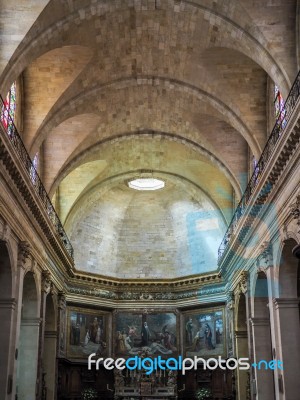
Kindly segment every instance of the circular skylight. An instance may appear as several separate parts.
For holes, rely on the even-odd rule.
[[[139,179],[134,179],[128,182],[128,186],[133,189],[138,190],[144,191],[149,190],[156,190],[164,188],[165,184],[165,182],[159,179],[151,178],[137,178]]]

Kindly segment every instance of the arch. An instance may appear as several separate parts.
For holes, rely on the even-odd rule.
[[[264,318],[269,319],[269,314],[268,305],[269,301],[268,292],[268,281],[265,272],[260,272],[258,273],[255,284],[254,289],[253,314],[254,318]]]
[[[39,306],[37,287],[34,274],[30,271],[26,273],[23,282],[23,290],[20,333],[19,339],[18,356],[17,381],[17,394],[19,400],[30,400],[34,399],[36,395],[37,373],[39,342],[39,332],[40,322],[38,304]]]
[[[47,400],[55,400],[55,385],[56,363],[57,330],[57,315],[53,297],[50,293],[46,296],[45,315],[44,341],[43,352],[42,370],[43,382],[43,394]]]
[[[90,61],[92,57],[92,52],[89,47],[77,45],[66,46],[58,47],[45,53],[29,64],[23,74],[23,86],[26,99],[23,112],[23,140],[26,146],[30,147],[35,134],[43,120],[45,119],[48,113],[64,93],[72,84]],[[53,71],[55,71],[55,79],[53,79]]]
[[[239,331],[243,331],[243,332],[247,331],[247,319],[246,302],[246,298],[244,293],[240,293],[237,302],[237,311],[236,316],[237,314],[236,323],[236,330]]]
[[[1,370],[0,379],[0,398],[6,399],[8,384],[8,375],[11,374],[10,367],[10,353],[11,347],[10,343],[15,305],[15,301],[12,297],[12,267],[11,260],[7,246],[5,242],[0,241],[0,319],[1,323],[0,338],[0,372]]]
[[[77,211],[86,210],[82,205],[85,199],[88,199],[88,203],[92,206],[93,202],[92,200],[94,195],[98,195],[99,190],[99,186],[104,184],[107,187],[104,189],[108,190],[115,184],[128,179],[135,176],[141,172],[140,170],[134,170],[118,174],[119,175],[112,176],[93,186],[88,189],[88,191],[79,196],[79,197],[73,205],[70,210],[65,220],[65,224],[67,231],[70,227],[70,221],[72,214],[76,215]],[[179,179],[183,185],[186,184],[192,185],[192,187],[200,191],[211,204],[215,208],[219,211],[222,221],[224,224],[224,230],[227,225],[227,220],[222,209],[221,209],[216,201],[202,188],[197,185],[197,184],[186,178],[169,172],[158,170],[151,170],[157,177],[165,178],[166,177]]]
[[[0,288],[1,286],[0,295],[0,299],[8,299],[12,297],[12,266],[11,259],[10,257],[8,248],[5,242],[1,241],[0,242]]]
[[[293,299],[297,298],[297,287],[298,269],[299,261],[293,256],[292,252],[293,248],[298,244],[294,239],[290,238],[291,239],[286,240],[282,249],[280,261],[279,272],[279,298],[289,298]]]
[[[236,3],[233,8],[228,6],[222,10],[217,10],[216,7],[200,4],[198,2],[187,0],[183,0],[183,3],[195,10],[199,10],[202,15],[211,15],[213,19],[221,22],[222,26],[227,29],[229,33],[223,36],[235,37],[236,39],[233,46],[247,55],[262,67],[275,82],[280,80],[287,91],[290,84],[287,74],[282,67],[277,64],[274,58],[269,51],[264,37],[258,29],[253,29],[252,24],[249,25],[249,17],[243,8]],[[29,36],[19,47],[4,70],[1,85],[5,90],[8,83],[16,73],[25,69],[32,51],[35,59],[42,54],[44,47],[53,48],[53,43],[51,47],[51,38],[55,38],[61,35],[67,36],[66,27],[71,27],[75,18],[77,25],[84,25],[85,19],[78,19],[79,9],[82,14],[90,14],[91,18],[95,15],[94,5],[88,5],[84,7],[78,8],[68,15],[62,17],[54,24],[44,29],[36,40]],[[105,14],[115,11],[112,7],[104,8],[100,11]],[[10,68],[11,63],[19,64],[18,71]],[[242,36],[246,42],[243,49],[240,43]],[[232,9],[235,10],[234,14],[227,11]],[[263,53],[264,57],[259,56]]]
[[[154,86],[161,85],[165,90],[178,91],[186,95],[187,93],[199,100],[204,100],[217,111],[222,114],[232,127],[238,131],[246,140],[254,155],[258,158],[262,149],[260,147],[257,140],[252,134],[250,130],[239,115],[239,111],[235,111],[224,101],[217,97],[217,95],[206,90],[181,80],[161,76],[151,75],[140,75],[137,77],[124,77],[102,84],[98,84],[88,90],[85,90],[79,94],[68,100],[63,104],[56,103],[49,112],[50,118],[46,118],[45,122],[41,125],[36,133],[35,137],[30,149],[30,154],[33,155],[37,152],[42,143],[50,132],[61,123],[67,119],[73,117],[77,113],[76,108],[87,103],[86,98],[90,101],[92,95],[99,99],[105,90],[118,90],[131,87]]]
[[[91,154],[99,150],[101,146],[110,142],[113,142],[117,139],[122,140],[143,136],[160,137],[162,136],[168,139],[176,142],[183,143],[187,146],[197,151],[205,156],[224,173],[230,182],[235,192],[238,197],[242,195],[241,187],[235,176],[228,166],[226,165],[217,157],[211,152],[199,144],[182,136],[160,131],[147,131],[132,132],[128,132],[99,141],[83,151],[73,158],[69,158],[59,171],[56,178],[51,187],[49,192],[49,196],[52,197],[62,180],[76,168],[80,165],[87,154]]]

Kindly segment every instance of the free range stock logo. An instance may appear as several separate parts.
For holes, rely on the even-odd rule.
[[[105,369],[111,370],[115,368],[119,370],[123,370],[126,368],[129,370],[145,370],[147,375],[149,375],[155,371],[160,370],[168,370],[181,371],[182,375],[185,375],[186,371],[194,369],[195,371],[201,364],[201,368],[211,370],[219,368],[224,370],[228,369],[233,370],[237,369],[242,370],[248,370],[252,367],[259,370],[264,369],[264,370],[269,369],[273,370],[278,369],[283,369],[283,363],[279,360],[270,360],[272,361],[261,360],[256,363],[250,363],[249,358],[230,358],[226,360],[221,357],[205,359],[200,357],[195,356],[192,358],[184,358],[180,356],[177,358],[172,358],[164,359],[160,356],[153,358],[148,357],[142,358],[137,356],[126,359],[122,358],[118,358],[115,360],[112,358],[105,358],[101,357],[95,360],[96,353],[91,353],[88,358],[88,369],[91,370],[93,365],[94,365],[97,371],[102,363]]]

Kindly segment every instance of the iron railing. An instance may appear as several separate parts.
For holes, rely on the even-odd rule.
[[[60,220],[36,170],[25,147],[8,110],[4,106],[3,100],[0,96],[0,118],[2,126],[19,157],[29,177],[35,191],[41,201],[48,216],[57,233],[60,240],[71,257],[73,258],[73,248]]]
[[[232,236],[236,230],[239,222],[244,213],[254,191],[260,181],[262,175],[266,168],[268,162],[273,153],[279,139],[281,137],[289,119],[295,107],[300,95],[300,71],[299,71],[284,105],[284,106],[280,111],[278,118],[265,146],[260,158],[255,167],[252,175],[241,199],[237,207],[227,230],[218,250],[218,262],[220,263],[222,257],[229,243]]]

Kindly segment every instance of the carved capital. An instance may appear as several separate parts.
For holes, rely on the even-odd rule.
[[[240,276],[239,286],[240,292],[242,292],[244,294],[247,292],[248,288],[248,272],[243,270]]]
[[[51,275],[49,271],[43,271],[42,274],[42,291],[47,294],[51,291],[52,282],[51,281]]]
[[[272,245],[270,242],[266,241],[260,246],[260,254],[258,262],[258,270],[263,270],[265,273],[265,271],[269,266],[273,265],[273,250]],[[262,263],[260,262],[261,260],[262,262]]]
[[[26,260],[29,258],[30,252],[30,246],[28,242],[26,241],[21,241],[18,246],[18,251],[19,259],[22,264],[25,264]]]
[[[300,193],[298,196],[297,194],[296,200],[290,207],[290,212],[293,219],[296,220],[297,225],[300,227]],[[300,229],[299,232],[300,234]]]
[[[229,310],[232,310],[234,307],[234,293],[233,291],[229,291],[227,294],[226,305]]]
[[[62,309],[66,308],[66,300],[65,293],[63,292],[59,292],[58,297],[58,308]]]

